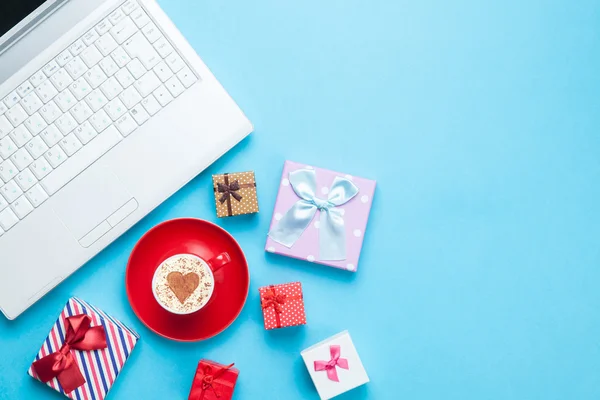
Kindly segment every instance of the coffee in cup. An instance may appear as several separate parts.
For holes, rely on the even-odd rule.
[[[152,283],[153,293],[158,303],[166,310],[175,314],[190,314],[199,310],[207,304],[214,290],[214,276],[208,263],[201,258],[190,254],[179,254],[168,258],[160,264],[155,273]]]

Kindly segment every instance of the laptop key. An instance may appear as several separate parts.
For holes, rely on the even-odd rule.
[[[64,90],[65,88],[73,82],[73,80],[71,77],[64,68],[62,68],[54,74],[50,79],[56,88],[60,91]]]
[[[11,156],[11,160],[20,171],[21,171],[31,164],[33,161],[33,159],[29,153],[25,148],[21,148]]]
[[[103,58],[102,55],[98,49],[94,46],[90,46],[84,50],[83,51],[80,56],[81,58],[87,66],[91,68],[95,65]]]
[[[36,208],[40,206],[44,201],[48,199],[48,195],[46,193],[38,183],[26,192],[26,195],[31,204]]]
[[[82,145],[73,132],[59,142],[59,144],[64,151],[69,158],[82,148]]]
[[[16,178],[16,182],[23,191],[25,191],[29,190],[32,186],[36,184],[37,180],[30,170],[26,169],[20,173]]]
[[[51,147],[57,144],[63,136],[55,125],[53,124],[41,132],[40,136],[49,147]]]
[[[141,95],[138,92],[134,87],[130,87],[121,93],[119,97],[125,106],[129,109],[130,109],[140,102],[142,99]]]
[[[20,97],[16,91],[14,91],[12,92],[4,98],[4,102],[9,109],[19,102],[20,98]]]
[[[118,120],[121,116],[127,112],[127,108],[122,102],[119,98],[115,98],[115,99],[108,103],[104,108],[104,109],[111,118],[114,121]]]
[[[120,9],[116,9],[112,14],[110,14],[108,18],[113,25],[115,25],[119,23],[124,17],[125,19],[125,15]]]
[[[198,80],[197,78],[188,67],[186,67],[179,72],[178,71],[177,76],[186,88],[188,88],[192,85]]]
[[[2,139],[0,139],[0,157],[1,157],[6,160],[7,159],[15,152],[16,152],[18,148],[15,144],[10,137],[7,136]]]
[[[7,231],[15,225],[19,220],[18,218],[10,208],[7,208],[0,212],[0,227],[6,231]]]
[[[73,79],[77,79],[81,77],[86,71],[88,68],[86,65],[79,56],[78,56],[73,59],[67,64],[66,63],[65,68],[69,74]]]
[[[88,143],[97,136],[97,132],[91,125],[89,121],[85,121],[83,124],[78,127],[73,131],[82,144],[86,145]]]
[[[98,40],[95,44],[102,54],[103,56],[107,56],[119,46],[111,35],[107,33],[98,39]]]
[[[22,99],[20,103],[24,108],[29,115],[32,115],[37,111],[43,106],[42,102],[36,94],[35,92],[31,92]]]
[[[105,106],[108,102],[108,100],[104,95],[99,89],[97,89],[93,91],[85,98],[85,100],[90,107],[91,107],[92,111],[96,112]]]
[[[3,182],[8,182],[14,178],[17,174],[18,170],[10,160],[7,160],[0,164],[0,178],[1,178]]]
[[[24,124],[29,130],[33,135],[37,135],[39,133],[48,126],[46,122],[41,116],[39,113],[36,113],[26,120]]]
[[[74,56],[76,56],[80,54],[86,47],[82,40],[80,39],[79,39],[70,46],[69,49],[73,55]]]
[[[28,116],[24,109],[23,108],[20,104],[16,104],[6,112],[6,116],[12,124],[16,127],[23,123]]]
[[[57,167],[66,161],[67,157],[63,150],[59,145],[56,145],[46,152],[44,156],[53,168]]]
[[[43,179],[46,175],[52,171],[52,168],[44,157],[40,157],[40,158],[33,162],[29,167],[38,180]]]
[[[22,219],[26,217],[34,208],[24,195],[23,195],[12,204],[11,205],[12,208],[14,212],[19,219]]]
[[[62,53],[57,56],[55,60],[59,66],[64,67],[67,63],[73,59],[73,56],[69,50],[64,50]]]
[[[90,118],[89,121],[96,131],[99,133],[103,132],[112,122],[110,118],[104,110],[100,110]]]
[[[155,115],[162,108],[161,106],[153,95],[150,95],[142,101],[142,104],[147,111],[151,116]]]
[[[171,94],[164,85],[162,85],[153,93],[156,98],[163,107],[167,106],[173,99],[173,97]]]
[[[14,202],[22,193],[22,191],[14,181],[15,180],[12,180],[0,188],[0,192],[7,202],[10,203]]]
[[[24,97],[34,89],[33,85],[28,81],[25,81],[24,83],[20,85],[17,89],[17,94],[18,92],[19,96],[23,98]]]
[[[58,90],[54,86],[50,80],[44,80],[36,89],[38,96],[44,103],[48,103],[50,101],[58,94]]]
[[[122,11],[127,15],[128,15],[135,10],[138,6],[136,2],[134,1],[129,0],[125,2],[121,8]]]
[[[26,129],[24,125],[21,125],[18,127],[10,133],[10,136],[17,146],[20,147],[24,146],[32,137],[32,134]]]
[[[100,36],[99,35],[95,29],[93,29],[89,31],[83,36],[83,42],[88,46],[92,45],[94,42],[98,40]]]
[[[47,77],[51,77],[54,73],[58,71],[60,68],[56,62],[57,61],[52,60],[42,69],[44,70],[42,70]]]
[[[82,76],[72,84],[69,88],[72,93],[78,101],[89,95],[93,91],[90,85]]]
[[[48,147],[40,136],[36,136],[26,144],[26,148],[29,152],[33,158],[37,160],[39,158],[48,150]]]
[[[140,104],[138,104],[131,109],[131,114],[137,123],[138,125],[142,125],[145,122],[150,118],[150,116],[143,106]]]
[[[127,113],[118,120],[116,121],[116,125],[122,135],[125,137],[132,133],[133,131],[137,129],[138,125],[137,124],[133,118],[129,113]]]
[[[46,77],[42,70],[40,70],[32,76],[29,80],[32,84],[33,86],[37,88],[45,79],[46,81]]]
[[[110,22],[108,18],[106,18],[96,25],[96,29],[99,35],[103,35],[109,31],[112,27],[113,26],[111,22]]]
[[[150,19],[146,13],[141,8],[137,8],[136,10],[132,12],[130,16],[138,28],[142,28],[147,25],[150,21]]]
[[[130,37],[137,31],[137,27],[132,20],[128,17],[127,17],[121,21],[110,30],[110,34],[111,34],[118,44],[121,44]]]
[[[40,113],[45,120],[48,124],[52,124],[58,117],[62,116],[62,112],[59,108],[54,101],[51,101],[43,107],[41,108]]]
[[[134,86],[142,96],[142,97],[146,97],[159,87],[161,83],[159,79],[153,71],[149,71],[140,79],[134,83]]]

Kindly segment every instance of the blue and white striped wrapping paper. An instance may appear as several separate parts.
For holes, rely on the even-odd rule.
[[[69,300],[43,344],[35,359],[36,360],[59,350],[64,342],[65,328],[65,319],[70,316],[81,314],[86,314],[92,318],[92,326],[104,326],[108,345],[106,349],[86,351],[71,350],[85,379],[86,383],[70,393],[66,394],[56,378],[48,382],[47,385],[69,398],[79,400],[101,400],[105,398],[136,344],[139,338],[138,334],[119,321],[87,303],[74,297]],[[31,366],[28,372],[33,378],[38,379]]]

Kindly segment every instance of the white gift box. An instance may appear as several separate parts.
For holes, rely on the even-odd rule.
[[[306,349],[301,352],[303,359],[319,395],[322,400],[327,400],[339,395],[364,384],[368,383],[369,379],[348,331],[344,331]]]

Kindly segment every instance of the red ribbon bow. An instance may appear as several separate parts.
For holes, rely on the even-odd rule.
[[[329,379],[336,382],[339,382],[336,366],[348,370],[349,368],[348,360],[344,358],[340,358],[341,352],[341,347],[338,345],[331,345],[330,350],[331,360],[327,361],[315,361],[314,364],[315,371],[321,371],[325,370]]]
[[[287,295],[283,294],[276,294],[275,290],[272,285],[263,297],[262,308],[265,309],[271,307],[273,307],[276,313],[279,314],[283,311],[282,307],[285,303],[287,299]]]
[[[193,385],[192,392],[190,393],[189,400],[200,400],[204,399],[205,393],[212,390],[217,398],[221,397],[222,393],[214,387],[214,382],[218,379],[234,366],[234,363],[224,367],[217,368],[216,372],[213,372],[213,367],[208,365],[204,367],[202,376],[196,376],[196,381],[200,381],[200,385]],[[231,383],[225,381],[217,383],[230,387]]]
[[[101,326],[90,327],[91,323],[91,319],[88,315],[80,314],[66,318],[65,325],[66,332],[65,341],[61,348],[56,352],[48,355],[33,363],[33,369],[41,381],[45,383],[56,377],[63,389],[67,394],[86,383],[85,379],[82,374],[70,349],[85,351],[103,349],[107,347],[106,337],[104,328]]]

